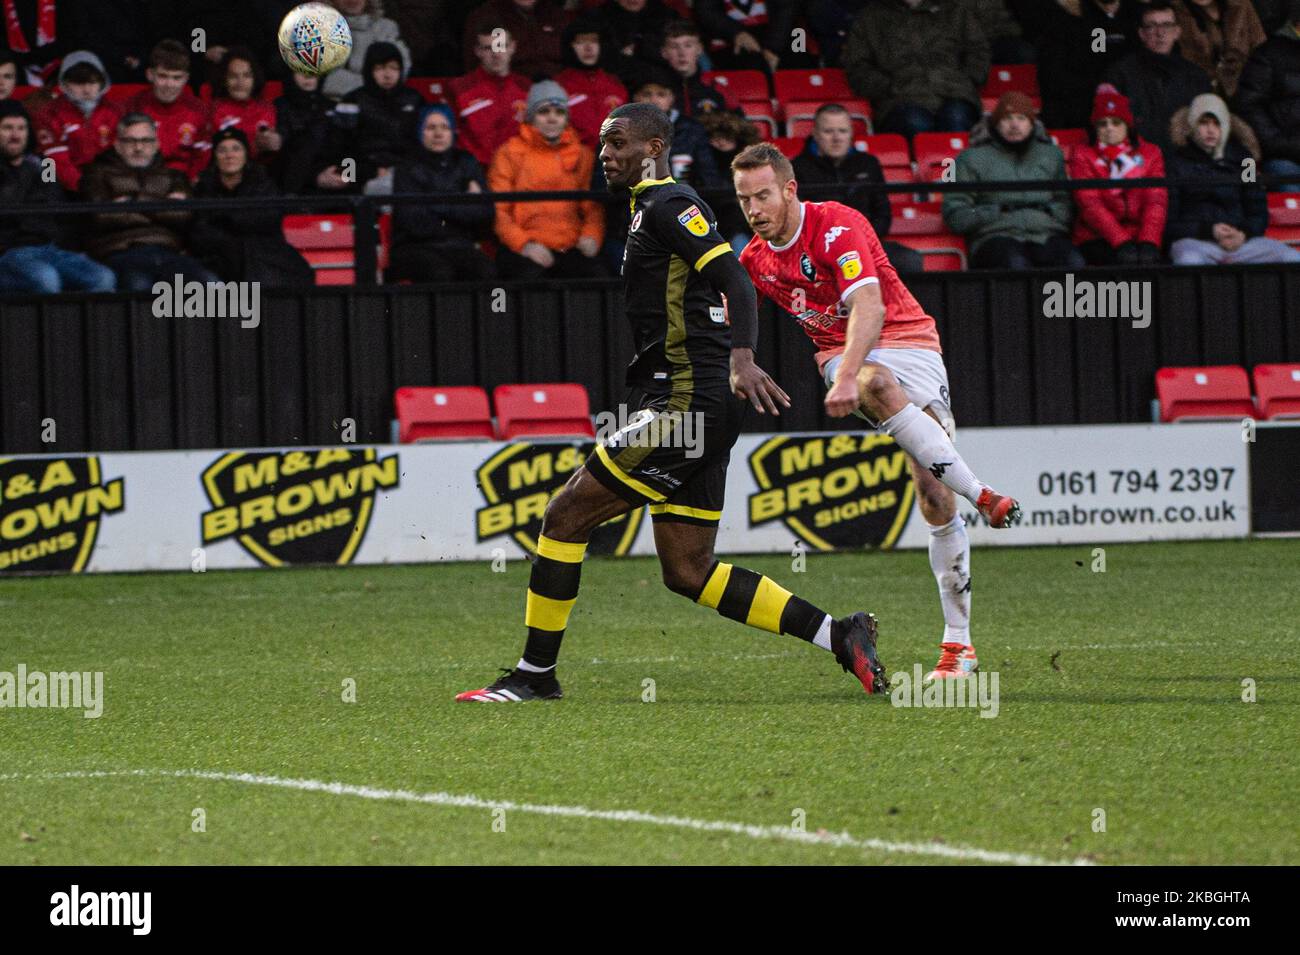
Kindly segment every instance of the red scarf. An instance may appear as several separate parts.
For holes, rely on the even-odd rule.
[[[30,53],[31,48],[24,34],[19,18],[15,0],[4,0],[4,11],[8,45],[14,53]],[[36,47],[46,46],[56,40],[56,0],[38,0],[38,10],[36,40]]]

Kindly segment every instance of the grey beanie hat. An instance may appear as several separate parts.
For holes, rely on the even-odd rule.
[[[1208,114],[1214,116],[1219,123],[1221,134],[1213,153],[1214,159],[1222,159],[1231,133],[1231,117],[1226,102],[1216,94],[1204,93],[1194,97],[1189,106],[1188,121],[1193,132],[1202,117]]]
[[[552,80],[543,80],[533,84],[528,94],[526,106],[526,119],[531,122],[540,108],[547,105],[558,105],[568,111],[568,95],[560,84]]]

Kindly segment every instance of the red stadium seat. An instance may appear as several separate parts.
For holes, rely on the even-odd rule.
[[[897,232],[897,225],[891,225],[891,230],[888,237],[893,241],[920,252],[923,257],[923,266],[925,271],[964,271],[967,266],[966,244],[963,237],[949,232],[938,232],[929,234],[915,235]],[[894,220],[896,224],[900,222],[901,217],[896,216]]]
[[[573,383],[499,385],[493,391],[493,404],[496,409],[500,436],[505,441],[518,437],[550,436],[555,437],[581,436],[594,437],[595,433],[590,414],[589,401],[585,386]]]
[[[767,138],[775,138],[780,134],[780,130],[775,113],[768,100],[746,100],[741,103],[742,112],[749,121],[756,124],[762,124],[767,127],[768,133]]]
[[[1263,419],[1300,419],[1300,363],[1287,364],[1259,364],[1253,370],[1254,390],[1257,398],[1259,417]]]
[[[120,83],[111,85],[104,95],[104,101],[125,107],[125,103],[140,93],[150,88],[148,84],[138,83]]]
[[[778,102],[814,101],[819,103],[856,98],[856,94],[849,85],[843,69],[789,69],[777,70],[774,75],[774,92]]]
[[[944,159],[954,158],[969,144],[969,134],[964,132],[932,132],[930,133],[918,133],[913,140],[913,150],[916,161],[916,180],[923,182],[935,181],[941,176]]]
[[[1070,149],[1075,146],[1087,144],[1089,140],[1088,132],[1084,129],[1056,129],[1048,131],[1052,140],[1068,157]]]
[[[1300,193],[1268,193],[1269,224],[1265,233],[1267,237],[1295,246],[1300,247]]]
[[[327,214],[323,215],[285,215],[281,227],[287,242],[301,253],[314,270],[317,285],[354,285],[355,241],[352,215],[346,214]]]
[[[806,137],[798,136],[785,136],[775,138],[772,142],[786,157],[792,160],[801,153],[805,145]]]
[[[701,74],[701,78],[705,85],[715,85],[718,89],[726,91],[740,101],[770,101],[771,95],[766,75],[759,70],[733,70],[731,71],[706,71]]]
[[[464,439],[470,438],[491,439],[495,437],[486,391],[480,386],[462,387],[402,387],[397,389],[394,396],[394,404],[399,427],[399,443],[408,443],[420,441]]]
[[[876,157],[886,170],[893,168],[907,169],[907,179],[911,179],[911,160],[906,139],[899,134],[883,133],[868,136],[855,140],[855,147]]]
[[[783,104],[787,136],[805,136],[812,133],[817,109],[828,101],[791,101]],[[852,134],[855,138],[863,138],[870,135],[872,127],[870,105],[865,100],[857,99],[834,100],[849,111],[851,120]]]
[[[914,202],[910,201],[893,209],[893,216],[889,234],[892,237],[903,235],[937,236],[948,231],[943,219],[940,202]]]
[[[1158,369],[1156,376],[1156,388],[1162,422],[1172,422],[1188,418],[1237,420],[1257,417],[1245,369],[1239,366],[1206,366],[1202,367],[1170,367]]]
[[[449,102],[452,77],[410,77],[405,81],[406,86],[417,91],[424,98],[427,103],[445,103]]]
[[[986,81],[980,94],[992,96],[995,100],[1007,91],[1019,91],[1036,97],[1039,93],[1036,65],[1030,64],[995,64],[990,67]]]

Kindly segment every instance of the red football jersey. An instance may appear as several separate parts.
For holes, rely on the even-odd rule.
[[[155,98],[152,89],[145,89],[130,101],[124,110],[128,113],[141,112],[153,118],[157,126],[158,145],[165,164],[170,168],[183,172],[193,182],[207,165],[210,157],[211,143],[210,108],[186,88],[172,104],[163,104]]]
[[[886,312],[884,324],[875,347],[914,348],[942,352],[934,319],[923,310],[892,267],[874,230],[863,215],[839,202],[801,202],[800,223],[793,238],[785,246],[775,246],[755,235],[739,256],[757,290],[795,317],[816,346],[819,368],[845,349],[849,310],[845,300],[859,287],[878,282]]]

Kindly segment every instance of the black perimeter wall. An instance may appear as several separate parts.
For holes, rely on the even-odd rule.
[[[156,318],[151,297],[125,295],[4,300],[0,310],[0,453],[30,453],[337,444],[343,419],[354,419],[358,444],[389,441],[393,390],[400,386],[576,381],[588,386],[594,412],[617,406],[632,343],[621,310],[619,281],[549,287],[503,284],[499,288],[467,286],[318,290],[305,294],[264,291],[260,328],[242,329],[238,319]],[[1044,284],[1064,277],[1050,273],[933,273],[907,280],[916,297],[938,321],[958,423],[964,427],[1149,421],[1155,370],[1162,366],[1300,361],[1300,267],[1254,267],[1077,272],[1076,280],[1150,281],[1154,303],[1150,328],[1137,329],[1124,319],[1043,317]],[[795,406],[777,421],[750,414],[749,431],[816,430],[853,426],[825,418],[810,345],[792,319],[764,306],[759,360],[791,394]],[[57,442],[41,442],[44,420],[55,421]]]

